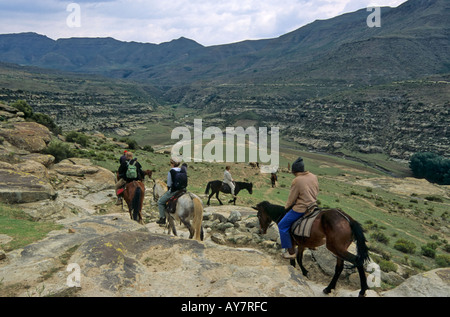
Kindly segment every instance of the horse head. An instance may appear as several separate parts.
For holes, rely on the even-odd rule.
[[[266,234],[270,224],[272,220],[268,215],[267,211],[265,209],[265,202],[261,202],[255,206],[252,206],[253,209],[257,211],[257,216],[259,221],[260,229],[260,234]]]
[[[146,177],[147,175],[150,180],[152,177],[152,175],[153,171],[149,170],[145,170],[147,171],[144,171],[144,174]]]
[[[168,190],[167,186],[164,182],[159,180],[155,180],[155,183],[153,187],[153,197],[155,202],[157,202],[162,195]]]

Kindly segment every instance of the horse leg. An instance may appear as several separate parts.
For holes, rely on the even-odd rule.
[[[308,272],[304,266],[303,265],[302,261],[304,249],[303,247],[298,247],[297,261],[302,271],[302,273],[306,278],[308,273]]]
[[[224,205],[223,204],[219,198],[219,192],[217,192],[216,197],[217,200],[219,201],[220,205]]]
[[[194,230],[191,225],[190,221],[185,219],[180,219],[182,223],[186,226],[190,233],[189,239],[192,239],[194,235]]]
[[[214,193],[213,191],[209,196],[208,198],[207,205],[208,207],[210,205],[210,201],[211,197],[215,194]]]
[[[361,289],[359,293],[359,297],[365,297],[365,293],[367,289],[369,289],[368,285],[367,284],[367,280],[364,269],[363,265],[358,265],[357,267],[360,278],[360,281]]]
[[[170,236],[170,234],[171,228],[174,235],[177,236],[177,233],[173,217],[169,214],[166,211],[166,217],[168,225],[167,224],[168,229],[168,233]]]
[[[344,260],[338,257],[337,260],[335,269],[335,273],[331,282],[330,283],[323,291],[326,294],[330,294],[333,289],[335,289],[337,281],[344,267]]]

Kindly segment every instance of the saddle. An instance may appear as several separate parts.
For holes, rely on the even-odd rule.
[[[305,214],[305,215],[295,222],[293,224],[291,228],[291,233],[296,236],[309,238],[311,233],[311,229],[314,222],[317,217],[322,211],[315,203],[314,205],[310,206]]]
[[[231,190],[230,186],[226,183],[222,182],[221,191],[227,193],[225,192],[230,192],[231,194]],[[233,183],[236,187],[235,182],[233,182]]]
[[[178,199],[182,196],[187,193],[186,189],[182,189],[182,190],[177,191],[175,195],[168,200],[166,204],[166,209],[168,213],[173,214],[176,212],[176,207]]]

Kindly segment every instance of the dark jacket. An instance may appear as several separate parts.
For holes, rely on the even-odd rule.
[[[138,163],[136,158],[129,161],[129,164],[131,164],[135,165],[137,169],[137,173],[138,177],[135,179],[130,179],[126,178],[126,174],[128,167],[128,161],[123,162],[120,166],[118,171],[119,179],[122,178],[127,182],[138,180],[142,181],[144,178],[144,172],[142,171],[142,167],[139,162]]]

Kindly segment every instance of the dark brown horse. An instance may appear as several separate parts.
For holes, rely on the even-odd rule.
[[[277,180],[277,176],[276,173],[271,173],[271,181],[272,187],[273,189],[276,185]]]
[[[137,221],[141,224],[144,224],[142,213],[143,202],[145,194],[145,185],[140,181],[133,181],[126,184],[124,192],[123,197],[127,204],[129,210],[130,218],[133,220]],[[148,170],[144,172],[144,177],[147,176],[151,179],[152,171]]]
[[[220,180],[216,180],[214,181],[210,181],[207,185],[205,192],[205,194],[209,194],[210,188],[212,192],[209,196],[207,203],[208,207],[210,204],[210,200],[213,195],[216,194],[216,199],[219,201],[220,205],[223,205],[222,201],[219,198],[219,193],[221,192],[229,194],[231,194],[231,190],[229,186],[230,185],[225,184],[221,181]],[[253,183],[239,182],[235,182],[235,196],[237,196],[239,192],[243,189],[247,189],[250,194],[252,194]],[[234,203],[235,206],[236,202],[236,197],[234,197],[234,199],[229,201]]]
[[[311,234],[309,238],[301,237],[291,234],[293,244],[298,246],[298,250],[297,261],[305,277],[308,272],[304,267],[302,263],[303,252],[305,248],[313,249],[326,243],[327,249],[337,256],[337,261],[335,269],[335,273],[330,284],[322,291],[328,295],[336,286],[337,281],[344,267],[344,261],[348,261],[357,267],[360,278],[361,288],[359,296],[364,296],[368,287],[363,265],[370,260],[367,247],[366,242],[361,225],[339,209],[322,210],[312,225]],[[266,201],[252,208],[258,211],[257,215],[260,223],[261,233],[265,234],[271,222],[274,221],[278,224],[282,219],[286,213],[284,206],[273,205]],[[347,251],[353,240],[356,240],[357,252],[356,256]],[[291,264],[295,265],[295,261],[291,261]]]

